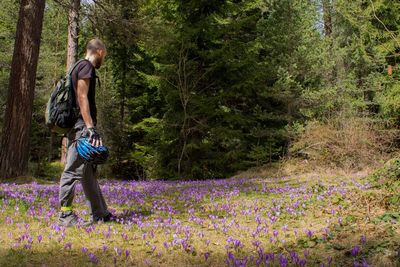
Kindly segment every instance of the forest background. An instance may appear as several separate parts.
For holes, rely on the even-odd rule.
[[[200,179],[228,177],[255,167],[258,174],[276,167],[284,172],[283,164],[297,171],[305,171],[313,168],[350,170],[355,171],[376,168],[388,159],[397,157],[399,149],[400,81],[400,2],[392,0],[245,0],[186,1],[126,0],[81,1],[79,21],[79,58],[84,56],[85,43],[95,35],[105,41],[108,51],[106,63],[98,72],[101,81],[96,100],[99,111],[99,127],[111,152],[111,159],[101,170],[102,176],[126,179]],[[66,71],[69,0],[48,0],[45,8],[30,135],[29,174],[55,180],[60,171],[61,138],[50,133],[44,122],[44,108],[55,83]],[[0,15],[0,126],[3,126],[20,1],[3,0]]]

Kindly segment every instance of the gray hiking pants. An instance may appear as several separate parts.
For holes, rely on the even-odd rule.
[[[77,142],[75,140],[79,138],[82,132],[86,127],[82,119],[78,119],[78,120],[74,127],[69,132],[67,135],[68,140],[67,149],[67,158],[65,167],[60,180],[59,200],[61,207],[71,207],[73,202],[75,191],[75,186],[78,181],[81,182],[89,210],[91,216],[100,218],[105,216],[109,213],[103,196],[96,177],[96,166],[91,164],[85,163],[78,153],[76,147]]]

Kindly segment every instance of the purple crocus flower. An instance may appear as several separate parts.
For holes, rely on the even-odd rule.
[[[362,267],[370,267],[370,264],[369,266],[366,260],[367,259],[363,259],[362,263]]]
[[[119,247],[114,247],[114,251],[116,252],[118,256],[120,256],[122,252],[121,249],[117,248]]]
[[[306,259],[301,259],[298,261],[298,265],[301,266],[305,266],[307,262]]]
[[[6,219],[6,224],[12,224],[13,222],[12,218],[11,218],[7,216]]]
[[[267,253],[267,258],[268,258],[272,261],[276,260],[275,259],[275,255],[272,251],[271,253]]]
[[[288,265],[288,261],[286,257],[282,254],[280,254],[279,257],[280,266],[283,267],[289,266]]]
[[[260,241],[256,240],[251,243],[256,247],[259,247],[260,243]]]
[[[358,246],[354,246],[351,251],[351,255],[355,257],[356,256],[358,255],[360,251],[360,247]]]
[[[293,251],[292,252],[291,250],[290,255],[292,262],[297,262],[298,258],[298,256],[297,252]]]
[[[327,261],[328,259],[328,265],[331,265],[333,259],[332,256],[328,256]]]
[[[233,240],[234,247],[237,248],[240,246],[241,246],[241,241],[239,240]]]
[[[96,265],[97,263],[98,265],[99,261],[97,257],[96,257],[94,253],[90,253],[89,256],[89,261]]]
[[[204,254],[205,260],[207,261],[210,255],[210,254],[211,253],[207,252],[205,253]]]
[[[307,236],[310,238],[313,236],[313,231],[309,229],[306,231]]]
[[[228,255],[227,256],[229,260],[233,260],[234,262],[235,258],[233,254],[231,253],[233,252],[228,252]]]
[[[274,230],[273,233],[274,237],[277,237],[279,233],[277,230]]]

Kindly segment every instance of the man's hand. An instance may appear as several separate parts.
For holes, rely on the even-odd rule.
[[[92,128],[87,128],[86,133],[85,135],[89,137],[89,140],[92,145],[97,147],[102,145],[102,140],[99,133],[97,132],[95,127],[90,127]]]

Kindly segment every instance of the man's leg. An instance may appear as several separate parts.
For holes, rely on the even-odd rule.
[[[60,180],[60,187],[59,198],[61,207],[71,207],[73,201],[75,189],[75,185],[77,181],[81,179],[83,172],[83,161],[79,157],[75,147],[76,143],[69,140],[68,142],[67,155],[67,159],[65,167]]]
[[[66,226],[70,226],[77,223],[77,218],[72,211],[72,205],[74,197],[75,191],[75,186],[77,181],[81,179],[83,172],[84,165],[82,160],[79,156],[76,149],[76,142],[74,142],[74,138],[75,134],[71,133],[68,137],[67,159],[65,167],[63,172],[61,176],[60,182],[59,199],[61,208],[60,217],[60,222]]]
[[[90,214],[92,217],[99,218],[103,218],[110,214],[109,212],[96,177],[96,167],[91,164],[86,164],[83,170],[84,174],[83,175],[83,179],[81,180],[83,189],[86,197],[89,208]]]
[[[105,201],[95,175],[95,167],[91,164],[85,163],[83,159],[79,155],[76,148],[76,141],[81,135],[85,128],[83,121],[78,121],[75,126],[73,131],[69,134],[68,139],[67,162],[63,173],[61,177],[60,186],[60,201],[61,209],[67,210],[67,211],[71,209],[74,196],[75,184],[78,180],[80,180],[88,203],[90,214],[98,218],[102,218],[110,214],[107,209]]]

